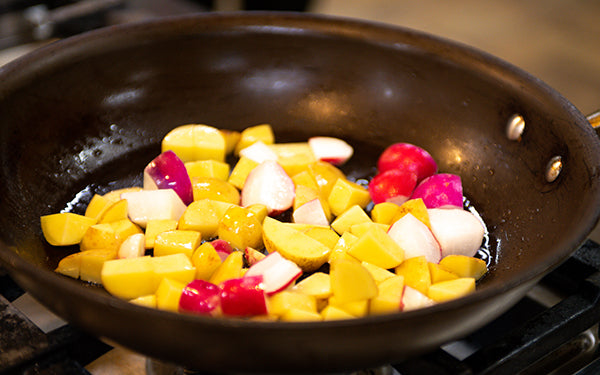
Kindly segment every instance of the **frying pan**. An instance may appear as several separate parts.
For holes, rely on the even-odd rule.
[[[422,353],[479,328],[515,304],[540,278],[567,258],[580,245],[597,222],[600,211],[600,143],[594,129],[572,104],[538,79],[501,60],[471,48],[411,30],[345,19],[293,14],[261,13],[197,15],[108,28],[57,42],[9,64],[0,70],[0,192],[1,264],[15,281],[64,319],[86,331],[155,358],[206,371],[291,372],[335,371],[376,366]],[[461,175],[467,199],[485,221],[489,231],[485,248],[490,270],[473,295],[418,311],[331,322],[281,323],[208,318],[177,314],[136,306],[108,295],[104,290],[53,273],[58,260],[77,248],[52,248],[43,241],[38,217],[64,209],[81,212],[93,193],[140,183],[141,168],[160,151],[160,139],[173,127],[187,123],[204,123],[220,128],[240,130],[253,124],[271,123],[279,142],[304,140],[315,134],[341,137],[353,144],[357,152],[345,170],[353,179],[372,176],[376,154],[392,142],[411,142],[427,149],[439,163],[439,170]],[[507,136],[507,125],[515,115],[524,120],[523,132]]]

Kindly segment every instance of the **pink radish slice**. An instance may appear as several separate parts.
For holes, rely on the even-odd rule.
[[[263,278],[261,275],[256,276],[245,276],[241,278],[227,280],[221,283],[221,291],[220,295],[221,305],[221,309],[224,315],[242,317],[246,317],[267,314],[266,296],[262,286]]]
[[[233,248],[229,242],[225,240],[221,239],[217,239],[210,242],[216,251],[221,251],[227,254],[229,254],[234,251]]]
[[[313,137],[308,140],[309,146],[317,160],[328,162],[335,165],[343,165],[353,154],[353,147],[346,142],[338,138],[330,137]]]
[[[329,222],[319,199],[314,199],[310,201],[303,204],[294,210],[292,217],[294,223],[298,223],[314,225],[328,226]]]
[[[388,235],[404,250],[405,259],[420,256],[425,256],[428,262],[437,263],[441,260],[441,254],[440,247],[433,235],[427,226],[411,214],[408,213],[393,224],[388,231]]]
[[[403,311],[407,311],[426,307],[434,305],[436,301],[434,301],[422,293],[415,289],[411,287],[405,285],[401,302],[402,308]]]
[[[267,160],[277,161],[278,157],[276,153],[264,143],[262,141],[258,141],[240,151],[240,155],[256,162],[261,163]]]
[[[266,206],[270,215],[277,215],[287,210],[292,206],[295,196],[295,187],[293,182],[280,165],[274,161],[265,161],[254,168],[249,174],[245,182],[241,195],[241,201],[243,208],[255,204],[262,204]]]
[[[482,244],[485,230],[484,226],[478,218],[470,212],[463,209],[452,208],[454,209],[428,209],[431,228],[434,235],[440,245],[442,253],[442,258],[451,254],[474,256]]]
[[[251,267],[255,264],[262,260],[266,257],[266,255],[259,251],[250,247],[247,247],[244,251],[244,256],[249,266]]]
[[[128,215],[129,219],[140,226],[145,227],[148,221],[154,219],[162,219],[179,220],[187,207],[173,189],[159,189],[157,190],[143,190],[123,193],[120,195],[121,199],[126,199],[128,204]]]
[[[369,183],[368,188],[372,201],[376,204],[384,202],[391,202],[400,205],[409,199],[416,185],[417,177],[415,173],[406,170],[394,169],[377,174]]]
[[[266,294],[271,295],[280,291],[286,288],[294,282],[302,274],[302,270],[293,262],[286,259],[277,252],[272,252],[262,260],[250,267],[244,276],[254,276],[258,275],[263,277],[263,283]]]
[[[209,315],[220,305],[220,294],[221,290],[218,286],[207,281],[197,279],[187,284],[182,293],[179,303],[179,311],[205,315]]]
[[[377,167],[380,173],[388,170],[397,169],[405,170],[414,172],[417,176],[418,183],[425,178],[432,175],[437,172],[437,164],[431,155],[425,150],[412,144],[406,143],[396,143],[386,148],[379,158]]]
[[[417,185],[410,199],[422,198],[427,208],[463,208],[463,190],[460,176],[452,174],[441,173],[430,176]]]
[[[160,154],[145,167],[144,172],[144,189],[148,190],[161,189],[173,189],[179,196],[186,206],[193,201],[193,192],[190,178],[184,164],[178,156],[173,151],[169,150]]]

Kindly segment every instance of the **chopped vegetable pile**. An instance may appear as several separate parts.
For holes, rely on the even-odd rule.
[[[314,321],[352,318],[417,309],[463,296],[474,291],[476,283],[487,271],[486,263],[475,256],[482,243],[485,228],[480,219],[464,208],[461,180],[458,175],[438,173],[436,162],[426,150],[408,143],[394,143],[380,155],[377,166],[378,174],[369,181],[368,188],[348,179],[338,167],[353,157],[353,147],[342,139],[320,136],[298,143],[276,143],[272,127],[266,124],[249,127],[241,132],[221,130],[205,125],[189,124],[172,129],[162,141],[162,152],[144,168],[143,187],[130,187],[92,196],[84,215],[68,212],[41,216],[41,227],[47,241],[54,246],[79,245],[80,251],[63,258],[55,271],[70,277],[102,285],[110,294],[136,304],[182,313],[286,321]],[[238,157],[232,168],[225,160],[230,153]],[[282,213],[289,213],[292,222],[281,221]]]

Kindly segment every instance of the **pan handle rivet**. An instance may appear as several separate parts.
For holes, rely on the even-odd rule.
[[[508,121],[506,129],[506,135],[509,140],[516,141],[520,140],[524,130],[525,126],[525,122],[522,116],[518,114],[513,114]]]
[[[546,169],[546,175],[545,175],[547,182],[551,183],[555,181],[561,173],[563,165],[561,156],[554,156],[548,163]]]

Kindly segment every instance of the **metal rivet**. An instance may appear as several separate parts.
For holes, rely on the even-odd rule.
[[[525,126],[525,122],[522,116],[518,114],[514,114],[509,120],[507,124],[506,133],[507,139],[515,141],[519,141],[523,133]]]
[[[546,172],[545,176],[548,183],[549,182],[550,183],[555,181],[561,173],[563,165],[561,156],[554,156],[548,163],[546,168]]]

